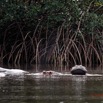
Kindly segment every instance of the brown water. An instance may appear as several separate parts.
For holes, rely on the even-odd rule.
[[[103,77],[101,76],[73,76],[49,78],[38,78],[26,76],[23,78],[13,77],[0,78],[0,103],[103,103]],[[96,71],[97,70],[94,70],[94,74]],[[101,71],[102,73],[102,70]]]

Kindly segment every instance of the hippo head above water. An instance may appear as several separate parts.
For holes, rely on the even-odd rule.
[[[53,71],[49,70],[50,71],[45,71],[45,70],[41,73],[43,73],[43,75],[47,76],[51,76],[53,73]]]

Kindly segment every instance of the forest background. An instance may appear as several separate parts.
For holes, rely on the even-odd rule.
[[[43,64],[64,65],[73,65],[80,64],[88,66],[88,65],[91,66],[98,65],[103,63],[103,0],[0,0],[0,62],[2,63],[21,64],[25,63],[34,64]]]

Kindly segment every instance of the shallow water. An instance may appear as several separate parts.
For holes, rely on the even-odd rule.
[[[51,77],[45,78],[36,78],[33,76],[25,76],[20,78],[16,77],[12,77],[0,78],[0,103],[103,103],[103,76],[96,76],[90,75],[92,76],[63,76],[52,78]]]
[[[37,103],[103,103],[103,77],[99,76],[100,77],[95,77],[89,76],[91,77],[83,76],[71,76],[69,77],[51,78],[31,78],[27,77],[23,78],[15,78],[17,79],[9,78],[0,78],[0,103]]]

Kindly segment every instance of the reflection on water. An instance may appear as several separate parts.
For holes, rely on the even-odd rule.
[[[67,76],[54,78],[36,78],[31,76],[27,76],[27,75],[25,76],[20,78],[16,77],[12,77],[0,78],[0,103],[103,103],[103,77],[101,76]],[[34,71],[32,68],[31,72],[37,72],[36,68]],[[43,69],[46,68],[44,65]],[[37,69],[39,70],[37,71],[43,71],[41,70]],[[59,72],[61,70],[60,68]],[[93,74],[93,71],[92,72]]]
[[[37,103],[103,103],[103,97],[101,96],[99,96],[99,94],[103,94],[103,77],[95,77],[77,76],[70,76],[72,77],[48,78],[27,78],[29,77],[13,79],[14,78],[0,78],[0,103]]]
[[[73,76],[72,79],[73,83],[72,84],[74,89],[75,95],[75,99],[78,100],[82,100],[83,99],[83,95],[85,94],[83,94],[85,90],[85,86],[86,78],[88,77],[84,76]]]

